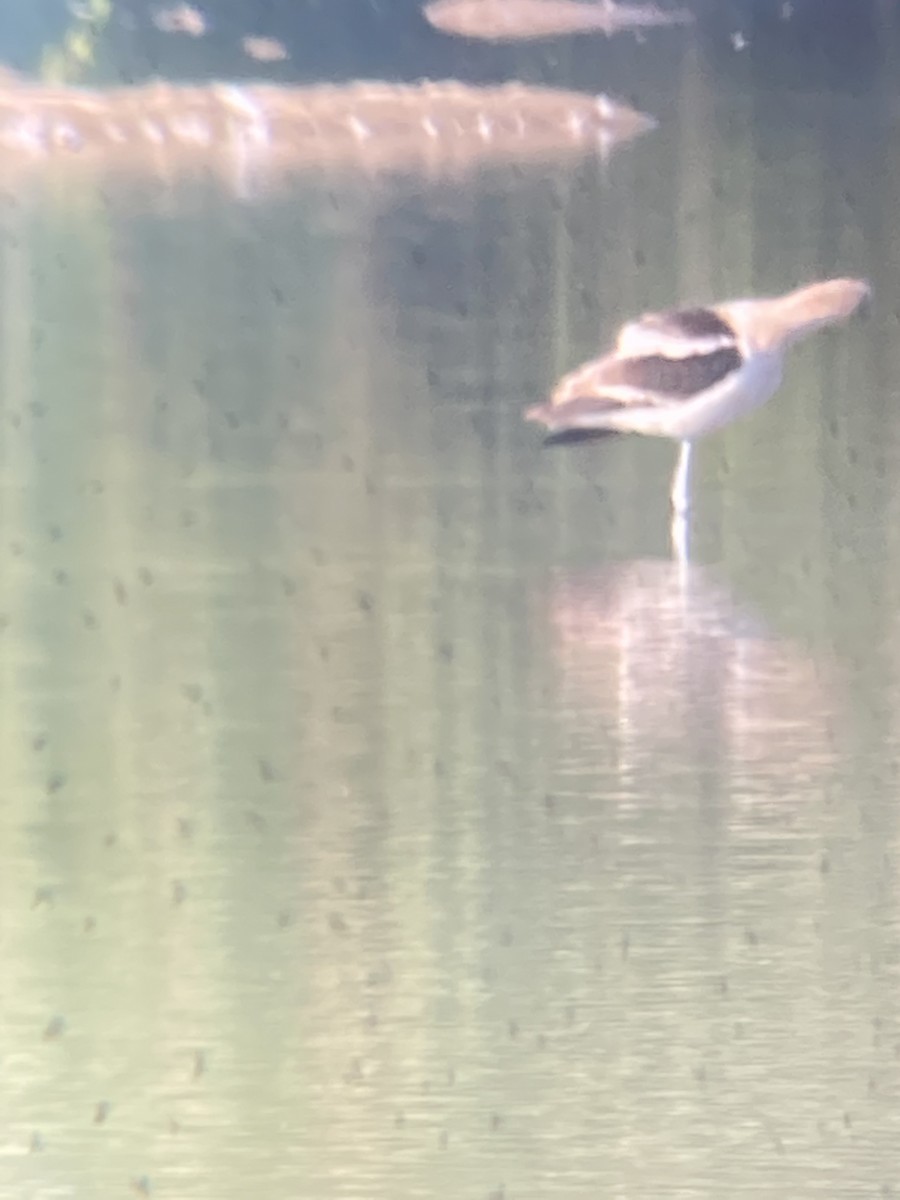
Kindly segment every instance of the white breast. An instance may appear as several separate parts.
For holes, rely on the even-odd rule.
[[[671,437],[694,439],[718,429],[765,403],[776,391],[782,379],[782,355],[770,353],[753,353],[740,368],[718,384],[693,399],[666,407],[666,429],[660,431]]]

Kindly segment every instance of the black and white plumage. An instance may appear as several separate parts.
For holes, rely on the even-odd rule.
[[[870,293],[866,281],[838,278],[813,284],[777,298],[733,300],[710,306],[651,313],[621,327],[614,350],[573,370],[561,379],[548,402],[528,409],[526,418],[543,424],[551,435],[575,431],[630,432],[673,438],[683,443],[670,495],[675,512],[682,515],[688,507],[687,486],[691,443],[768,401],[781,382],[785,351],[793,342],[819,328],[847,319]]]

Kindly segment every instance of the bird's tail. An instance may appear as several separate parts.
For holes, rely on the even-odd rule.
[[[554,419],[554,407],[551,403],[543,402],[531,406],[526,410],[524,416],[525,420],[542,424],[550,428],[555,424]]]
[[[589,407],[584,401],[573,400],[558,404],[547,402],[529,407],[524,414],[526,420],[544,425],[546,431],[545,444],[565,444],[614,436],[620,431],[613,426],[604,426],[601,414],[594,409],[593,413],[585,410]]]
[[[526,420],[542,424],[550,433],[577,429],[611,433],[620,431],[614,415],[622,406],[614,401],[605,401],[601,398],[576,396],[571,399],[556,402],[552,400],[529,407],[524,414]]]

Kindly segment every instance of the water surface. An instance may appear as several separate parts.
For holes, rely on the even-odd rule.
[[[839,58],[801,53],[792,25],[739,53],[714,23],[671,37],[474,58],[565,85],[619,91],[661,118],[660,130],[600,163],[482,172],[464,184],[301,178],[287,194],[238,199],[214,180],[167,178],[153,194],[37,179],[2,194],[0,299],[0,672],[0,1196],[308,1197],[312,1198],[890,1196],[900,1188],[900,918],[896,886],[900,675],[897,382],[897,39],[886,5]],[[696,458],[692,565],[681,571],[669,557],[667,491],[675,448],[634,438],[545,451],[521,412],[631,314],[678,301],[780,291],[811,277],[868,274],[877,299],[870,317],[798,349],[778,397],[762,412],[704,443]]]

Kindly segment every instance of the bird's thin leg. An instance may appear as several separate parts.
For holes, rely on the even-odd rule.
[[[685,440],[681,442],[679,458],[673,478],[671,492],[671,502],[675,515],[682,516],[687,513],[689,507],[688,498],[691,453],[692,445],[690,441]]]
[[[684,584],[690,558],[689,531],[689,523],[685,513],[674,512],[671,520],[670,533],[673,560],[677,563],[680,582]]]

